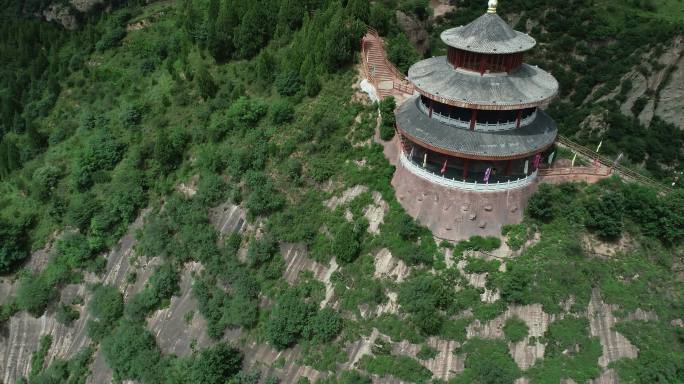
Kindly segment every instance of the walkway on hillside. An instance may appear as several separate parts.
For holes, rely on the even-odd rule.
[[[361,49],[362,68],[364,75],[373,85],[376,89],[378,96],[381,100],[385,97],[390,96],[395,96],[395,98],[402,98],[413,94],[413,87],[403,74],[390,63],[386,56],[384,42],[377,32],[373,28],[368,28],[368,31],[362,39]]]

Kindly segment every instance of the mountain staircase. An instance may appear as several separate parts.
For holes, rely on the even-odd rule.
[[[414,88],[402,73],[387,59],[384,41],[373,28],[368,28],[366,35],[362,38],[361,49],[362,68],[365,76],[374,86],[380,99],[399,94],[413,94]]]

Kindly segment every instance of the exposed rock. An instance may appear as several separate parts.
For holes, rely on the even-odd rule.
[[[676,126],[684,130],[684,113],[682,112],[684,104],[684,89],[681,84],[684,84],[684,56],[680,56],[679,60],[675,65],[668,82],[661,91],[658,96],[658,105],[655,111],[655,115]]]
[[[375,256],[374,263],[375,268],[374,277],[377,278],[389,278],[396,282],[402,282],[410,272],[410,270],[403,261],[394,258],[389,250],[383,247]]]
[[[410,15],[406,14],[401,11],[397,10],[396,15],[397,23],[407,36],[411,42],[421,54],[425,54],[429,48],[429,35],[424,25],[419,21]]]
[[[368,191],[368,187],[361,185],[356,185],[356,186],[349,188],[342,193],[342,196],[339,197],[335,196],[324,202],[325,206],[332,210],[338,207],[337,206],[345,204],[355,199],[355,198]]]
[[[110,0],[69,0],[70,4],[78,11],[82,13],[85,13],[93,9],[94,6],[108,2]]]
[[[453,353],[454,349],[460,346],[460,342],[448,340],[444,340],[434,337],[427,339],[425,344],[432,348],[436,349],[438,353],[433,359],[425,360],[418,360],[421,364],[432,372],[435,378],[443,380],[448,380],[454,377],[459,373],[463,371],[465,367],[465,355],[457,355]],[[407,355],[415,357],[418,352],[421,348],[421,345],[409,343],[405,340],[394,345],[392,350],[396,354]]]
[[[212,343],[205,331],[206,327],[206,321],[197,310],[197,302],[192,294],[193,272],[199,272],[203,268],[200,263],[193,262],[186,264],[181,276],[180,295],[172,297],[168,307],[154,312],[148,320],[147,327],[156,337],[159,346],[163,353],[185,356],[192,352],[190,345],[194,339],[198,348],[208,347]],[[188,313],[193,313],[192,318],[186,318]]]
[[[507,319],[515,316],[523,320],[527,325],[529,329],[529,334],[525,339],[517,343],[509,343],[509,349],[513,358],[521,369],[526,369],[532,366],[537,359],[543,358],[545,349],[545,345],[538,342],[532,345],[529,344],[529,337],[542,337],[547,330],[549,323],[554,319],[544,312],[541,304],[535,304],[523,306],[510,306],[506,312],[498,317],[482,325],[478,319],[467,327],[467,338],[477,337],[488,338],[504,338],[503,327]]]
[[[384,218],[385,214],[389,211],[389,205],[382,198],[381,194],[376,191],[372,192],[373,200],[373,204],[368,206],[364,208],[364,217],[368,220],[369,224],[367,231],[372,234],[379,234],[379,226],[384,222]]]
[[[598,362],[601,367],[606,368],[609,364],[622,358],[637,358],[637,348],[632,345],[629,340],[619,333],[613,330],[613,328],[617,321],[612,312],[616,306],[603,303],[599,290],[594,288],[587,310],[587,314],[590,324],[590,331],[592,336],[599,337],[602,347],[603,353]]]
[[[79,25],[78,20],[71,8],[63,4],[57,3],[58,4],[53,4],[44,9],[41,14],[45,19],[46,21],[51,22],[53,21],[61,25],[65,28],[69,30],[73,30],[77,29]]]

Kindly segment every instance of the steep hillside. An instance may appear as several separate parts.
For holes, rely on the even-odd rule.
[[[113,3],[107,13],[91,12],[73,32],[43,21],[26,10],[27,5],[49,3],[4,1],[0,38],[0,381],[8,383],[102,383],[128,381],[139,383],[396,383],[400,382],[515,383],[675,383],[684,381],[682,246],[684,238],[684,197],[679,189],[668,195],[611,178],[598,185],[569,184],[540,187],[520,225],[506,227],[501,237],[476,237],[460,242],[441,241],[402,210],[390,182],[395,171],[383,154],[378,108],[361,92],[356,64],[359,40],[369,23],[390,39],[391,56],[405,65],[420,57],[402,31],[400,12],[434,39],[440,28],[462,22],[485,9],[480,2],[460,2],[456,11],[434,21],[425,1],[304,0],[191,0]],[[674,40],[677,29],[652,11],[609,12],[602,1],[584,17],[594,21],[572,28],[579,12],[554,8],[567,23],[554,17],[548,1],[504,3],[502,13],[525,26],[541,43],[534,60],[554,70],[564,83],[563,105],[554,111],[567,134],[583,134],[578,125],[589,116],[632,120],[614,108],[640,98],[634,59],[615,52],[633,39],[645,55],[655,32]],[[654,119],[648,128],[636,124],[629,139],[604,145],[614,152],[636,140],[646,141],[644,153],[652,157],[648,131],[672,128]],[[620,23],[643,14],[646,20],[633,34]],[[609,56],[590,61],[583,56],[597,47],[611,47]],[[615,23],[614,39],[604,35],[596,20]],[[663,80],[656,115],[664,98],[678,91]],[[632,90],[620,96],[625,74],[634,78]],[[560,57],[567,45],[574,47],[574,62]],[[614,74],[602,65],[609,59],[621,68]],[[586,44],[573,33],[594,35]],[[433,42],[425,55],[439,53]],[[587,136],[589,144],[601,137]]]

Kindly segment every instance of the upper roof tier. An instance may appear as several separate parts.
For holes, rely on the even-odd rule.
[[[536,41],[528,35],[514,30],[499,16],[495,13],[489,12],[484,14],[466,26],[461,26],[444,31],[441,35],[441,38],[445,44],[455,48],[467,51],[486,54],[509,54],[526,51],[532,48],[536,45]]]
[[[508,75],[504,74],[482,74],[462,69],[454,69],[444,56],[440,56],[420,61],[409,68],[408,78],[420,93],[438,102],[459,107],[492,110],[509,110],[536,107],[545,105],[557,94],[559,87],[557,80],[550,74],[537,67],[524,64]]]

